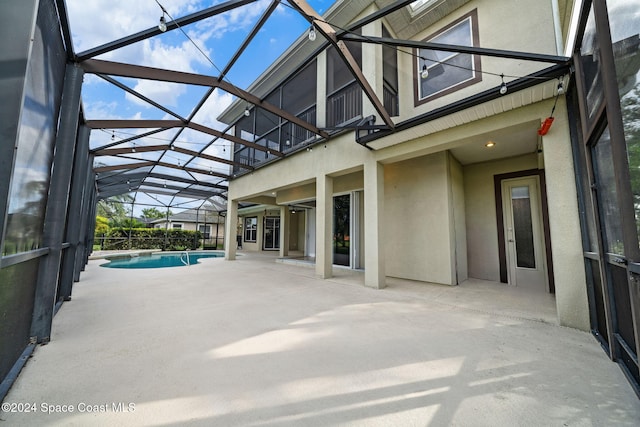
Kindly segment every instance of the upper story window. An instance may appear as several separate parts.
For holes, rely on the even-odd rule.
[[[439,0],[419,0],[412,2],[409,6],[412,14],[415,14],[419,12],[438,1]]]
[[[416,56],[414,71],[415,93],[415,104],[418,105],[481,81],[480,56],[462,53],[439,51],[427,49],[419,49],[415,52]],[[474,10],[425,40],[426,42],[463,46],[475,46],[479,44],[477,17],[477,11]]]

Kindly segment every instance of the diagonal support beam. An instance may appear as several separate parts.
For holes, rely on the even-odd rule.
[[[225,179],[229,179],[231,176],[210,170],[207,170],[189,167],[180,166],[164,162],[157,162],[156,165],[173,169],[181,170],[189,172],[196,173],[204,175],[209,175],[214,176]]]
[[[169,175],[161,174],[156,172],[152,172],[148,174],[149,178],[159,179],[169,181],[173,181],[180,182],[188,184],[195,184],[199,185],[223,190],[228,190],[227,186],[200,181],[195,181],[186,178]]]
[[[160,128],[165,129],[179,127],[183,127],[185,122],[173,120],[86,120],[86,126],[92,129],[108,129],[119,128],[123,129],[146,128]]]
[[[192,122],[188,124],[189,128],[214,136],[224,139],[228,140],[235,143],[244,145],[264,152],[268,152],[279,157],[284,157],[283,153],[279,151],[270,149],[268,148],[252,142],[250,142],[230,134],[224,134],[217,130]]]
[[[115,156],[123,154],[129,154],[133,152],[142,152],[165,151],[170,149],[169,145],[157,145],[155,146],[144,146],[136,147],[116,148],[100,150],[93,153],[97,156]]]
[[[404,40],[389,38],[362,36],[355,34],[346,34],[340,37],[342,40],[385,45],[399,47],[408,47],[418,49],[425,49],[477,55],[540,62],[559,64],[568,64],[571,58],[560,56],[495,49],[469,46],[443,44],[420,41]]]
[[[122,144],[140,139],[165,131],[167,129],[161,128],[127,138],[116,141],[110,143],[90,150],[92,154],[98,151],[116,146]]]
[[[190,150],[175,146],[173,151],[192,156],[195,158],[200,158],[217,162],[240,167],[250,170],[255,170],[254,167],[236,162],[226,159],[206,154],[207,153],[198,152]]]
[[[142,162],[130,164],[115,165],[109,166],[103,166],[94,168],[94,173],[99,173],[120,170],[127,170],[150,166],[155,166],[156,162],[148,161],[146,162]]]
[[[323,138],[328,139],[329,135],[325,132],[290,113],[263,101],[254,95],[227,82],[214,77],[190,73],[134,65],[109,61],[90,59],[79,64],[87,73],[112,75],[124,77],[179,83],[216,88],[217,87],[250,103],[260,107]]]
[[[172,116],[181,121],[186,122],[186,119],[169,109],[147,97],[143,95],[131,88],[107,75],[98,74],[98,78],[99,77],[119,88],[127,92],[143,101],[160,110]]]
[[[307,17],[313,24],[336,49],[359,84],[367,97],[371,102],[378,113],[384,122],[390,129],[394,129],[395,126],[389,114],[362,72],[357,62],[342,40],[338,40],[336,32],[305,0],[291,0],[289,3],[303,15]]]
[[[232,0],[208,8],[192,14],[167,22],[167,32],[199,21],[234,9],[258,1],[256,0]],[[138,42],[163,33],[156,27],[151,28],[106,44],[97,47],[80,53],[76,56],[80,61],[106,53]]]

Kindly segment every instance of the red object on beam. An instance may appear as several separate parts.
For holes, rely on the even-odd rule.
[[[540,128],[538,131],[538,135],[542,135],[540,136],[546,135],[552,124],[554,120],[554,117],[549,117],[545,119]]]

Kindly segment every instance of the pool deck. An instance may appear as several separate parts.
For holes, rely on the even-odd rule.
[[[456,288],[388,278],[388,288],[376,290],[363,287],[363,273],[336,268],[332,279],[318,280],[313,269],[275,261],[275,256],[246,254],[231,262],[220,258],[204,259],[195,266],[145,270],[123,270],[99,268],[100,260],[91,260],[73,291],[73,300],[64,304],[54,319],[52,343],[38,347],[4,402],[34,404],[35,413],[0,413],[0,426],[401,426],[636,426],[640,417],[640,403],[617,364],[610,361],[591,334],[556,325],[553,296],[528,294],[518,289],[490,282],[470,281]]]

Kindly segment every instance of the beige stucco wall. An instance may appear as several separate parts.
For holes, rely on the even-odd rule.
[[[254,197],[274,197],[274,203],[287,204],[307,200],[323,202],[322,211],[330,212],[329,205],[319,198],[365,188],[363,170],[365,165],[382,164],[384,169],[383,231],[384,263],[382,275],[449,284],[457,283],[469,277],[498,281],[499,272],[493,174],[538,168],[540,158],[535,154],[464,166],[449,156],[448,152],[465,139],[499,130],[507,126],[541,120],[549,115],[553,102],[549,97],[553,89],[509,94],[478,109],[470,109],[392,134],[371,143],[371,151],[355,142],[353,131],[334,137],[308,151],[301,151],[230,182],[229,200],[248,200]],[[563,98],[560,99],[552,132],[543,138],[551,230],[559,316],[562,324],[588,329],[588,316],[575,187]],[[421,34],[418,38],[425,37],[473,9],[477,7],[481,40],[492,40],[492,48],[555,54],[555,41],[550,6],[540,7],[538,0],[521,0],[513,3],[490,0],[486,2],[472,1]],[[398,122],[499,85],[499,77],[486,74],[482,82],[416,108],[413,103],[413,56],[399,54],[401,114]],[[527,62],[482,57],[483,71],[498,70],[508,75],[524,76],[546,65]],[[318,63],[318,125],[324,121],[324,55],[320,55]],[[363,68],[374,86],[380,86],[380,65],[366,60]],[[324,224],[323,230],[331,230],[320,213],[317,224]],[[319,196],[316,183],[321,181],[323,185]],[[363,197],[369,205],[371,190]],[[564,270],[567,262],[571,262],[571,268]],[[330,192],[322,191],[329,184]],[[537,13],[522,13],[533,9]]]
[[[462,165],[453,156],[448,153],[449,178],[450,182],[450,209],[453,220],[453,226],[450,230],[452,243],[451,247],[453,251],[452,258],[456,262],[452,264],[452,274],[455,279],[453,283],[458,284],[468,279],[467,250],[466,221],[465,214],[465,209],[464,178]]]
[[[586,283],[580,224],[576,194],[577,194],[568,120],[567,116],[557,116],[550,132],[542,139],[547,185],[547,195],[550,217],[550,228],[556,290],[556,301],[559,321],[563,325],[589,331],[590,325]],[[558,102],[562,109],[565,101],[562,97]]]
[[[506,1],[502,0],[485,0],[483,1],[472,1],[464,5],[440,21],[418,33],[413,39],[423,40],[439,32],[448,25],[472,11],[477,9],[480,46],[484,47],[521,52],[533,52],[553,55],[557,54],[551,1],[529,0]],[[405,120],[416,115],[433,110],[473,95],[481,91],[499,87],[501,83],[500,73],[506,76],[524,76],[533,72],[546,68],[548,64],[514,60],[485,56],[481,57],[481,70],[491,72],[483,74],[482,81],[443,97],[437,98],[418,106],[414,106],[414,91],[413,74],[416,67],[416,58],[411,54],[402,54],[397,57],[400,70],[400,98],[406,101],[400,103],[400,119]],[[507,83],[515,79],[512,77],[504,77]]]
[[[450,234],[451,220],[449,210],[448,165],[447,152],[432,155],[385,165],[384,170],[385,184],[384,188],[385,198],[385,235],[386,267],[388,276],[446,284],[453,284]]]
[[[523,156],[464,166],[465,221],[466,221],[468,272],[469,277],[493,281],[500,281],[497,232],[497,224],[494,188],[494,175],[530,169],[537,169],[537,154],[532,154]]]

